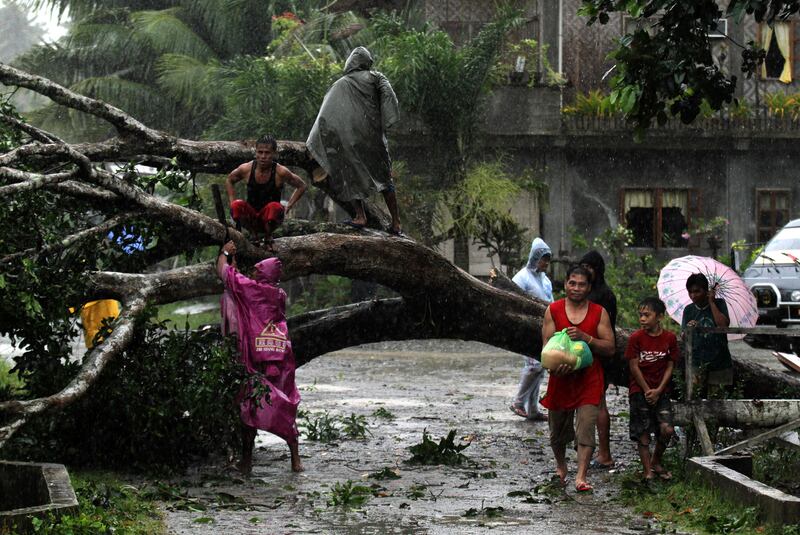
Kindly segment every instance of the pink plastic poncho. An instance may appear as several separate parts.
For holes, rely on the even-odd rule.
[[[276,258],[269,258],[256,264],[256,280],[251,279],[243,275],[230,265],[224,268],[225,291],[221,299],[222,326],[224,335],[234,331],[237,335],[240,360],[250,374],[260,372],[265,376],[261,381],[271,389],[271,405],[262,400],[260,407],[244,390],[240,396],[240,413],[243,423],[251,427],[268,431],[291,443],[297,442],[296,412],[301,398],[295,384],[295,361],[285,317],[286,292],[276,286],[281,272],[281,262]]]

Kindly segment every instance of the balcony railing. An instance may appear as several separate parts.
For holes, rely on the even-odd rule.
[[[687,125],[674,118],[659,126],[655,121],[651,124],[650,131],[656,133],[662,131],[696,133],[700,131],[739,133],[745,134],[760,133],[769,134],[782,133],[800,135],[800,117],[780,116],[771,115],[765,111],[749,117],[732,117],[725,113],[721,113],[710,117],[699,117],[692,123]],[[562,114],[562,129],[569,133],[586,132],[601,132],[605,133],[609,131],[632,132],[634,127],[621,116],[592,116],[575,114],[571,115]]]

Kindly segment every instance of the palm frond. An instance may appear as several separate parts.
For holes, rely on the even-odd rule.
[[[104,76],[83,79],[72,86],[72,90],[104,101],[116,106],[146,123],[156,121],[159,115],[172,105],[162,92],[150,85],[115,76]]]
[[[112,74],[123,70],[128,71],[136,70],[141,72],[142,77],[147,75],[147,65],[151,64],[158,56],[157,52],[151,47],[149,41],[145,39],[128,25],[117,23],[89,24],[80,23],[74,26],[65,42],[65,48],[70,51],[81,66],[78,77],[95,76]]]
[[[158,11],[140,11],[131,13],[130,17],[135,31],[145,38],[153,49],[163,54],[170,53],[186,55],[205,61],[216,57],[214,50],[185,22],[179,16],[182,8],[172,8]]]
[[[158,74],[158,84],[170,97],[197,112],[208,112],[215,109],[222,99],[221,87],[210,82],[219,67],[216,62],[206,63],[192,57],[178,54],[165,54],[158,61],[156,67]]]
[[[79,20],[99,10],[113,8],[119,9],[142,10],[164,9],[175,6],[176,2],[167,0],[52,0],[20,0],[20,4],[34,10],[45,8],[56,12],[60,20],[68,17],[74,20]]]
[[[221,58],[230,58],[242,54],[262,54],[271,39],[271,16],[274,12],[262,2],[251,0],[183,0],[182,5],[203,28],[205,37]]]

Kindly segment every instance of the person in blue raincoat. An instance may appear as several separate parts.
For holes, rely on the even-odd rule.
[[[539,237],[533,240],[527,263],[511,280],[530,296],[546,303],[553,302],[552,284],[546,274],[552,255],[550,247]],[[545,421],[547,417],[539,410],[539,395],[541,384],[545,376],[545,371],[538,359],[524,355],[524,364],[517,394],[512,402],[511,410],[518,415],[533,420]]]
[[[367,48],[359,46],[352,51],[346,62],[343,76],[333,84],[326,94],[315,122],[305,143],[312,156],[327,174],[335,197],[341,201],[351,203],[356,216],[347,223],[357,228],[363,228],[367,223],[363,202],[375,191],[382,192],[392,219],[389,234],[402,235],[386,133],[399,119],[398,100],[388,80],[381,72],[371,70],[373,59]]]

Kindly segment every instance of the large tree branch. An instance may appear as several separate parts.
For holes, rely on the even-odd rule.
[[[526,297],[494,288],[467,274],[431,250],[410,240],[327,234],[276,239],[273,246],[284,267],[284,280],[312,274],[332,274],[379,283],[396,291],[404,297],[404,305],[417,326],[426,325],[425,330],[430,336],[463,338],[482,341],[518,352],[536,354],[541,347],[540,324],[545,305]],[[199,265],[178,270],[146,275],[115,273],[94,273],[90,277],[96,296],[116,297],[142,285],[158,288],[153,297],[156,303],[164,303],[221,292],[221,285],[211,265]]]
[[[0,63],[0,83],[25,87],[48,97],[58,103],[96,116],[106,120],[116,127],[122,137],[98,143],[73,145],[69,149],[92,161],[127,161],[134,160],[144,164],[162,165],[163,158],[176,158],[179,166],[183,169],[195,172],[214,173],[226,173],[243,162],[254,157],[253,142],[208,141],[204,142],[182,139],[147,127],[121,110],[101,101],[80,95],[49,80]],[[303,168],[310,174],[317,165],[302,142],[280,141],[279,146],[279,160],[284,164]],[[368,200],[364,206],[371,227],[386,228],[389,222],[387,215]],[[352,208],[349,203],[340,202],[335,196],[328,180],[313,182],[353,216]],[[51,158],[55,155],[40,147],[38,156]],[[149,155],[138,160],[141,155]],[[64,147],[63,143],[54,146]]]
[[[64,182],[46,185],[45,188],[54,192],[85,200],[98,207],[118,209],[123,203],[123,199],[115,193],[73,180],[69,180]]]
[[[78,94],[48,79],[19,70],[6,64],[0,63],[0,80],[3,84],[26,88],[48,97],[56,103],[93,115],[110,123],[123,135],[141,137],[152,142],[159,142],[164,140],[165,134],[146,126],[119,109],[104,102]]]

